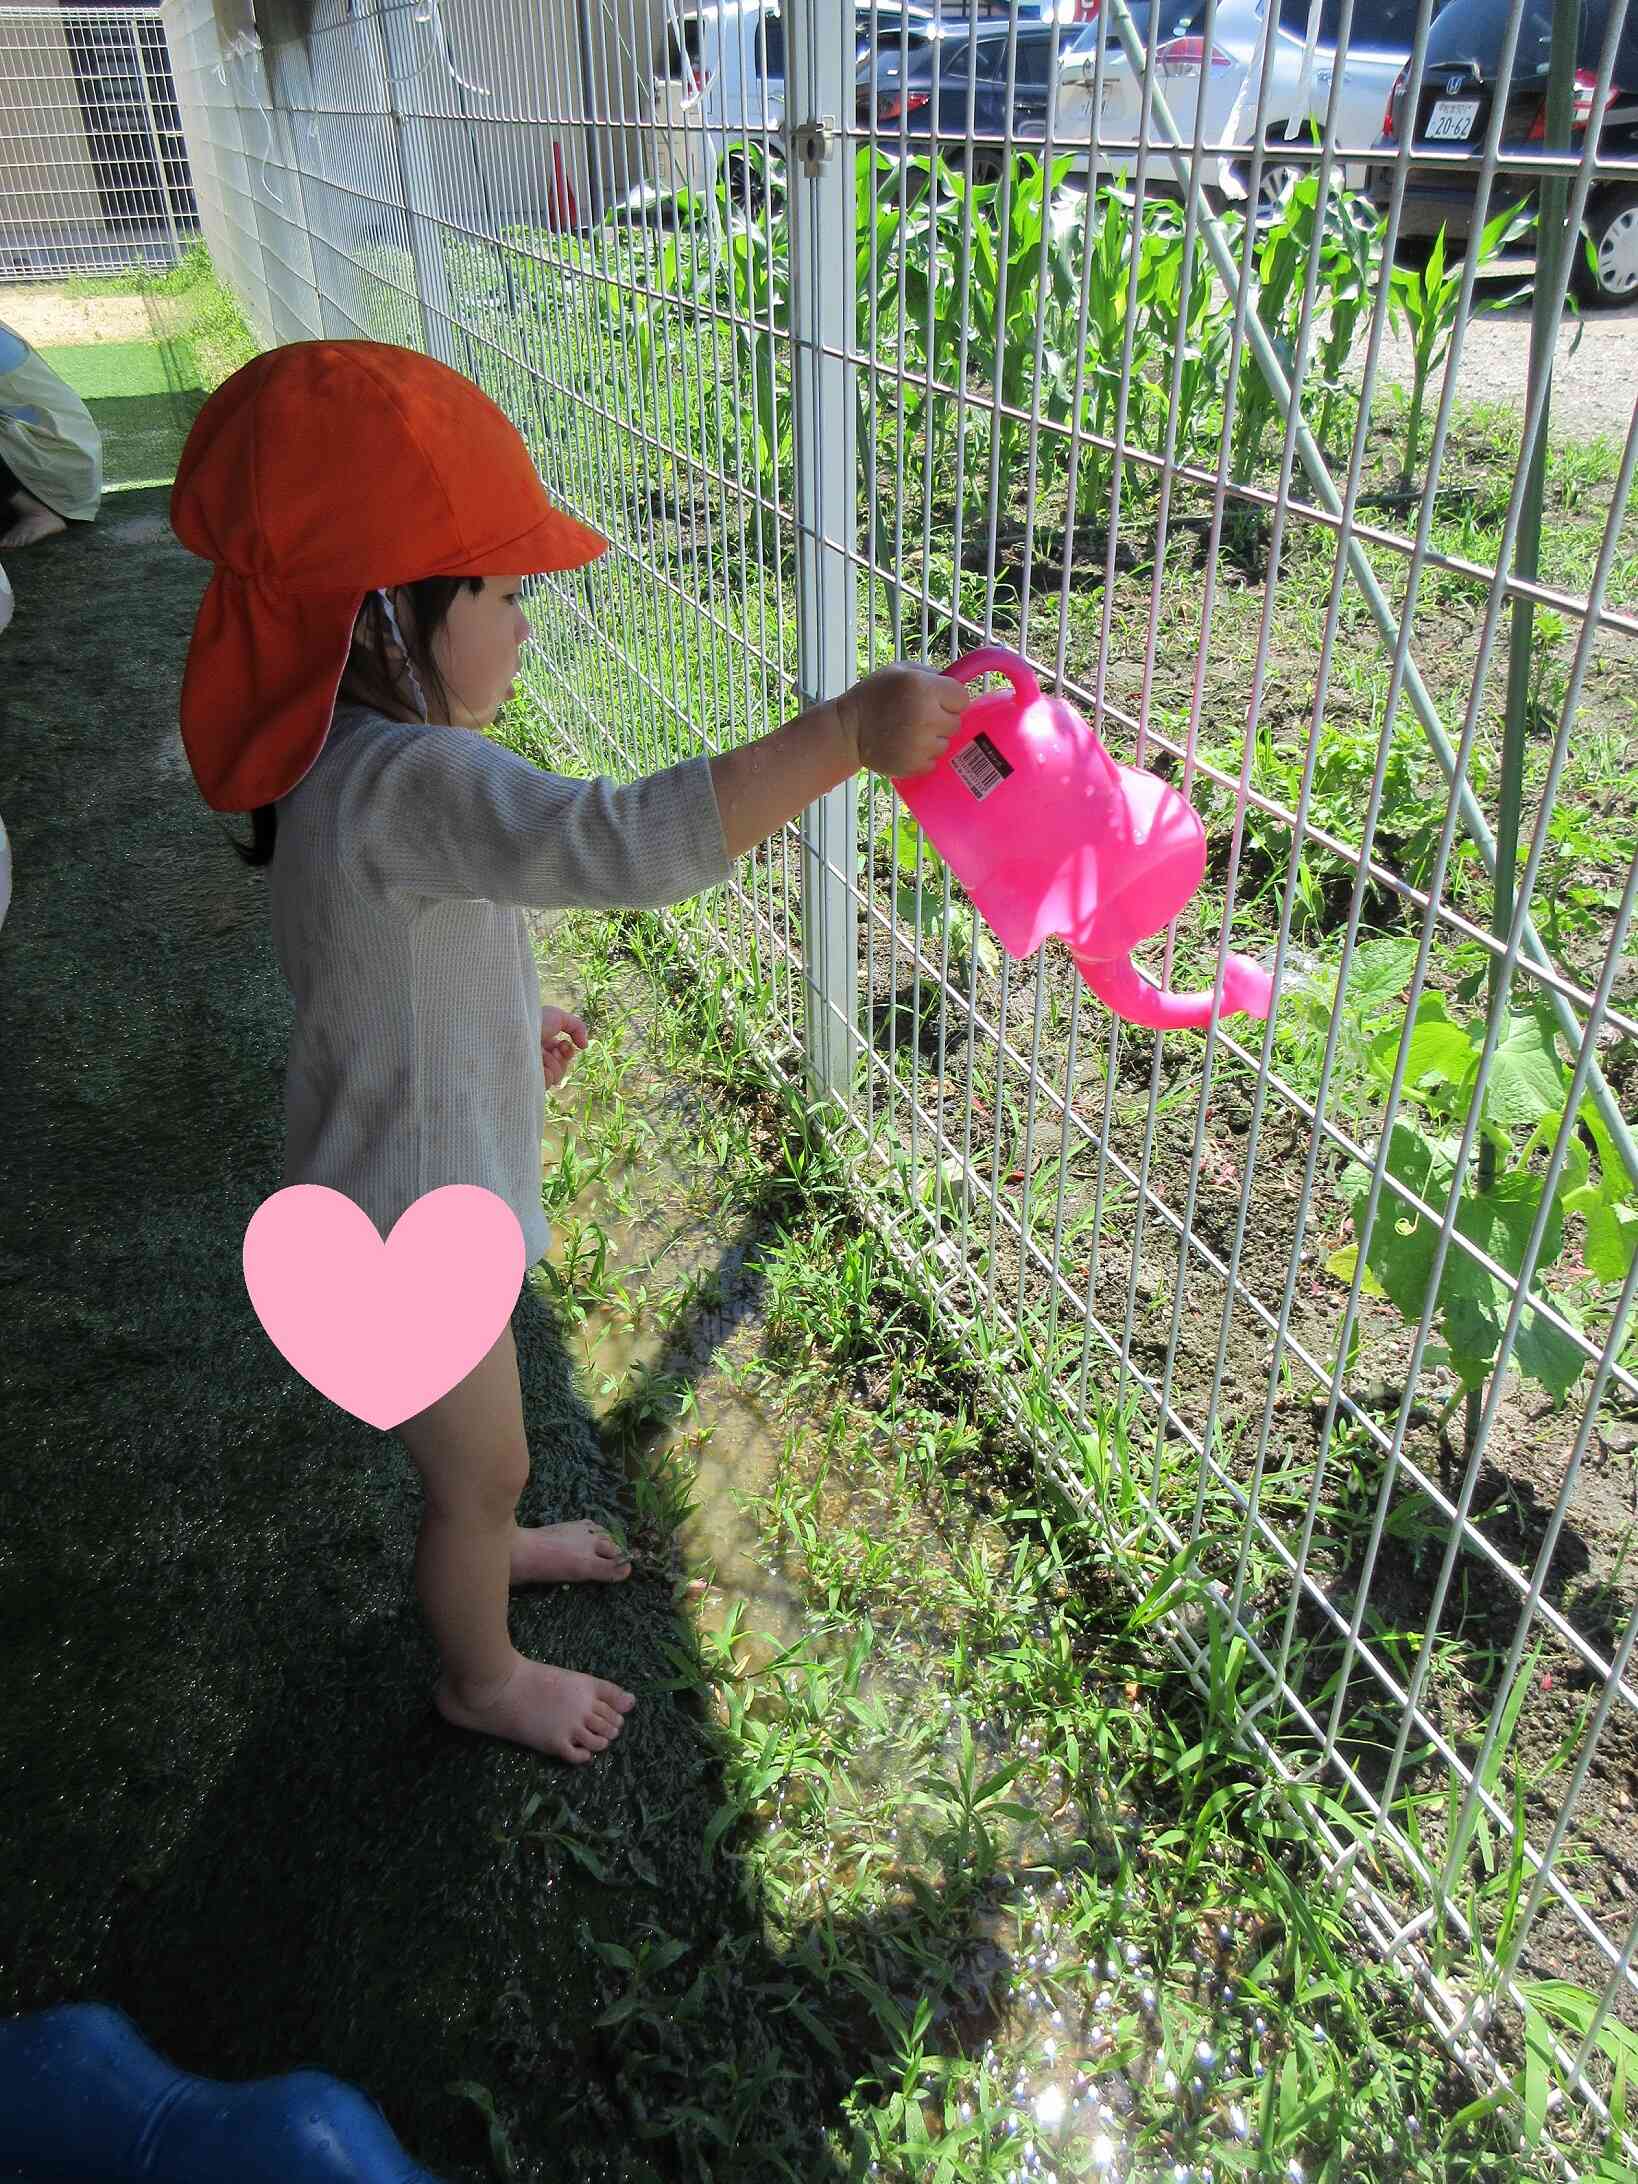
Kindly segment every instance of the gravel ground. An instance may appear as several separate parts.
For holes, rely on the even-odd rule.
[[[1554,441],[1583,441],[1601,436],[1621,444],[1631,423],[1638,384],[1638,309],[1638,305],[1616,312],[1595,311],[1565,322],[1557,342],[1549,431]],[[1528,303],[1476,317],[1466,331],[1460,363],[1459,392],[1472,398],[1524,406],[1530,341],[1530,313]],[[1411,376],[1410,343],[1390,327],[1385,333],[1379,371],[1390,382],[1408,386]],[[1491,294],[1506,294],[1516,278],[1489,285]],[[1361,339],[1358,354],[1362,363],[1366,343]],[[1436,382],[1431,399],[1436,403],[1440,387]]]

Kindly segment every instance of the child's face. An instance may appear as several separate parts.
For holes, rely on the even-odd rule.
[[[522,575],[484,578],[481,592],[474,593],[462,585],[432,646],[432,656],[450,698],[451,725],[475,729],[487,728],[513,689],[522,644],[532,629],[518,602]]]

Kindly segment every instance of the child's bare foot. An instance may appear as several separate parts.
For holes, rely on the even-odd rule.
[[[0,550],[15,549],[26,546],[65,531],[67,527],[65,519],[24,492],[14,493],[11,503],[11,513],[15,519],[0,537]]]
[[[631,1575],[631,1559],[600,1525],[586,1520],[543,1527],[515,1528],[511,1549],[510,1582],[513,1586],[532,1583],[624,1580]]]
[[[635,1704],[635,1696],[608,1682],[517,1656],[510,1676],[490,1693],[456,1694],[446,1681],[439,1684],[433,1702],[445,1719],[462,1728],[501,1737],[575,1764],[584,1764],[619,1736],[624,1716]]]

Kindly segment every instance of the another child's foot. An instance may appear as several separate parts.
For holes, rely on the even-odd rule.
[[[510,1583],[514,1586],[535,1583],[592,1581],[615,1582],[631,1576],[631,1559],[601,1526],[584,1520],[556,1525],[515,1529],[511,1548]]]
[[[13,495],[11,510],[14,520],[0,537],[0,550],[18,549],[65,531],[67,527],[65,519],[27,494],[20,492]]]
[[[576,1764],[584,1764],[619,1736],[625,1714],[635,1705],[635,1696],[604,1680],[519,1657],[506,1681],[490,1693],[468,1693],[458,1697],[446,1681],[439,1684],[433,1702],[445,1719],[461,1728],[497,1736]]]

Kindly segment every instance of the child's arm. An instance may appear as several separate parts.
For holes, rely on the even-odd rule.
[[[343,864],[368,892],[558,908],[661,907],[726,881],[733,861],[863,766],[898,777],[924,773],[945,748],[970,695],[965,686],[925,668],[890,667],[752,744],[710,759],[692,759],[627,784],[554,775],[495,741],[453,728],[400,723],[360,742],[339,784],[336,829]]]
[[[887,775],[909,777],[927,772],[941,755],[973,692],[953,679],[924,668],[898,664],[877,672],[838,698],[807,711],[759,740],[711,759],[711,775],[729,859],[740,857],[862,767]]]

